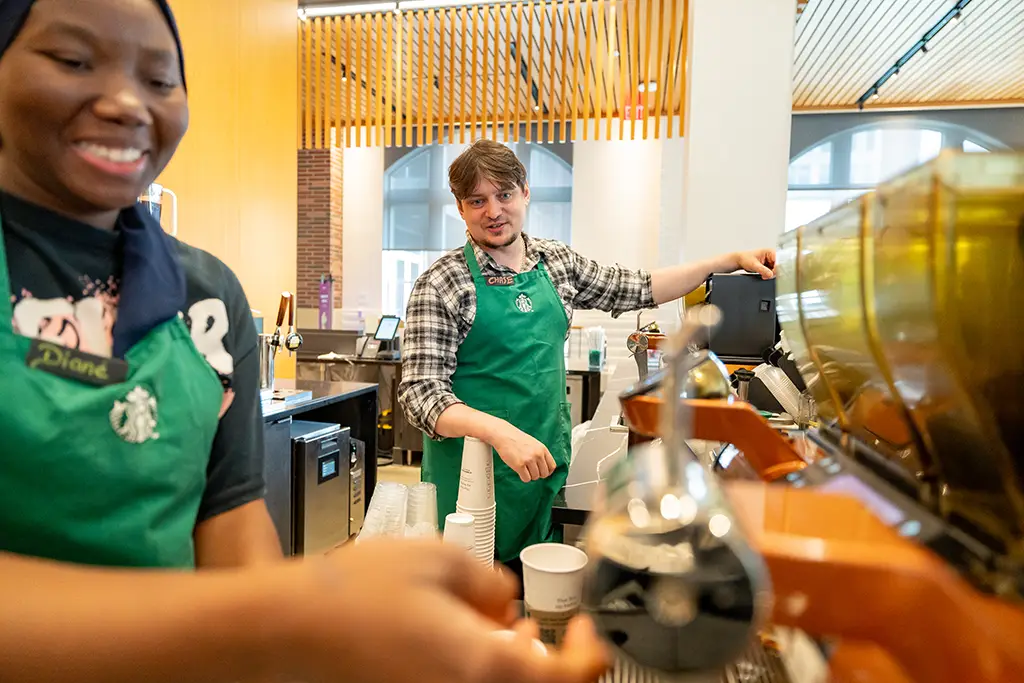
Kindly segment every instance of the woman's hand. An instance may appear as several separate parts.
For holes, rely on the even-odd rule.
[[[288,600],[294,607],[303,633],[294,650],[295,675],[315,682],[390,683],[589,683],[598,679],[608,666],[607,654],[589,619],[579,618],[570,625],[562,649],[544,656],[523,645],[532,628],[521,622],[516,627],[525,637],[511,641],[493,637],[492,631],[510,627],[515,619],[516,581],[484,567],[463,550],[437,542],[372,540],[302,564],[305,581]]]

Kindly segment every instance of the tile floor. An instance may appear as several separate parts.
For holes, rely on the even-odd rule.
[[[414,485],[420,481],[420,466],[408,466],[393,464],[378,468],[378,480],[399,483],[409,486]]]

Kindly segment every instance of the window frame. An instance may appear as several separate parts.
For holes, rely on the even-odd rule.
[[[788,185],[788,191],[835,190],[870,190],[876,187],[878,183],[854,183],[850,180],[852,145],[853,136],[864,131],[889,130],[935,131],[942,135],[941,149],[962,150],[964,141],[969,141],[984,147],[990,151],[996,151],[1008,148],[1004,144],[980,132],[965,126],[928,119],[876,121],[852,127],[818,140],[791,157],[790,166],[806,154],[825,144],[832,144],[830,164],[829,183],[813,185],[796,184]]]

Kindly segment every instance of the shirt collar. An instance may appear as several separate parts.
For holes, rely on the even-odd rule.
[[[530,238],[525,232],[521,234],[526,246],[525,266],[522,272],[528,272],[533,270],[543,258],[546,251],[541,242]],[[498,263],[484,250],[475,242],[471,241],[475,255],[482,271],[489,270],[498,273],[515,272]]]

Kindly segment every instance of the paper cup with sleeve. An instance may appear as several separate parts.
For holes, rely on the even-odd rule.
[[[529,546],[519,554],[523,569],[524,599],[527,616],[539,625],[541,642],[557,647],[561,645],[569,621],[579,612],[582,596],[584,573],[587,562],[587,554],[573,546],[557,543],[545,543]]]

